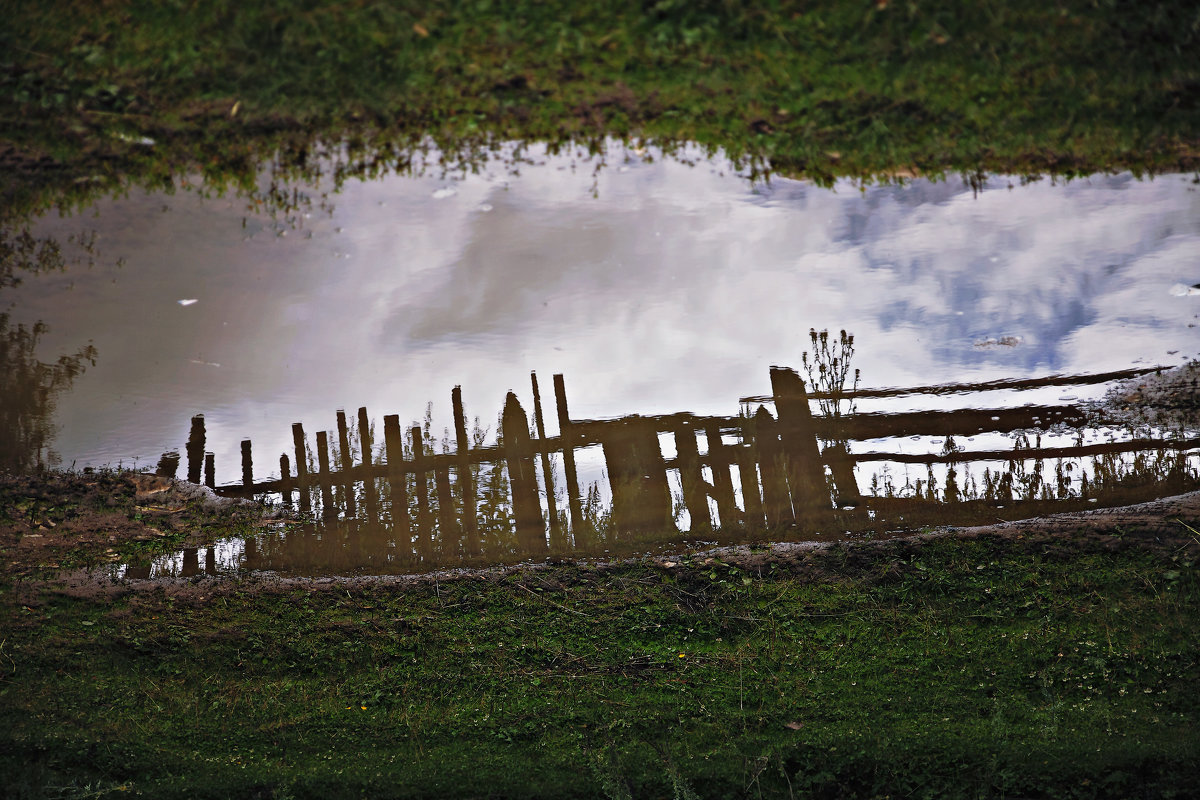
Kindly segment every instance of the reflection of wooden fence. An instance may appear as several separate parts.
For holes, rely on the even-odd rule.
[[[480,541],[473,467],[482,464],[503,465],[507,473],[511,507],[520,551],[533,552],[566,546],[570,537],[581,547],[587,530],[575,461],[576,450],[599,445],[603,451],[612,496],[611,523],[616,537],[675,530],[675,518],[670,476],[676,475],[693,532],[813,525],[838,506],[860,506],[862,499],[855,475],[855,464],[882,461],[928,464],[1040,458],[1072,458],[1168,447],[1180,449],[1200,447],[1200,440],[1167,442],[1142,440],[1053,448],[912,455],[886,451],[854,452],[849,443],[911,436],[968,437],[979,433],[1084,426],[1085,416],[1076,406],[1028,406],[1016,409],[865,413],[813,417],[809,401],[937,391],[938,387],[848,392],[839,398],[807,393],[805,383],[791,369],[771,368],[772,396],[754,399],[774,404],[774,416],[762,405],[754,414],[731,417],[691,415],[631,416],[613,420],[571,420],[562,375],[553,376],[559,436],[547,437],[537,381],[533,376],[535,438],[524,408],[512,392],[505,399],[498,445],[471,447],[460,389],[452,391],[456,451],[440,454],[428,452],[421,427],[403,431],[397,415],[384,416],[383,463],[375,462],[367,409],[358,409],[359,464],[351,463],[351,438],[345,412],[337,412],[337,464],[331,463],[330,431],[316,433],[316,474],[310,472],[306,435],[302,423],[292,425],[295,465],[286,453],[280,457],[280,479],[254,482],[251,441],[242,441],[242,483],[218,488],[220,494],[245,496],[274,492],[308,512],[318,495],[323,516],[359,515],[378,520],[385,500],[391,524],[401,538],[410,531],[420,549],[434,543],[477,553]],[[215,485],[212,453],[206,454],[203,417],[195,417],[187,448],[189,480],[199,482],[202,462],[208,486]],[[1098,383],[1150,371],[1133,370],[1120,373],[976,385],[977,390]],[[557,509],[552,453],[561,454],[565,475],[566,527]],[[166,454],[162,466],[173,474],[179,455]],[[663,437],[674,445],[675,456],[663,458]],[[971,386],[955,386],[952,391],[971,391]]]

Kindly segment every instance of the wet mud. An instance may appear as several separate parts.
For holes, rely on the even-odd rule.
[[[0,581],[43,576],[50,571],[118,561],[128,555],[130,547],[162,548],[204,542],[262,523],[265,511],[259,504],[217,497],[207,488],[154,475],[129,472],[106,471],[90,473],[49,472],[31,475],[0,475]]]

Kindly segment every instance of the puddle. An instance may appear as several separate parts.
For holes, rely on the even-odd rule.
[[[167,451],[179,451],[186,470],[190,421],[204,415],[204,441],[192,441],[194,478],[210,452],[214,484],[250,483],[268,498],[278,495],[282,453],[317,474],[322,430],[331,473],[350,452],[357,487],[311,488],[310,508],[337,507],[339,519],[215,549],[211,569],[406,570],[447,557],[501,560],[526,556],[538,541],[440,536],[438,492],[462,507],[457,451],[495,446],[506,395],[515,392],[535,442],[562,440],[552,375],[563,375],[572,427],[669,419],[673,424],[620,445],[585,438],[573,443],[579,507],[589,504],[599,542],[611,550],[632,548],[628,514],[613,492],[612,468],[657,443],[666,476],[624,508],[649,506],[686,532],[703,511],[680,467],[678,425],[693,425],[698,458],[709,459],[709,422],[720,426],[728,479],[700,464],[716,532],[715,542],[738,527],[720,521],[750,514],[739,458],[753,446],[737,418],[776,396],[769,368],[819,356],[809,330],[852,330],[860,387],[943,387],[941,391],[861,393],[855,400],[859,415],[901,414],[848,438],[832,430],[813,434],[827,481],[846,468],[829,459],[844,448],[864,502],[805,528],[825,535],[917,525],[929,510],[895,513],[884,500],[924,500],[944,511],[961,499],[996,505],[1005,485],[1013,502],[1109,502],[1137,483],[1144,499],[1195,477],[1195,448],[1164,441],[1165,431],[1062,423],[1061,416],[1103,395],[1110,382],[1038,383],[1040,378],[1182,364],[1198,353],[1200,198],[1190,176],[1103,176],[1061,184],[992,177],[978,190],[956,181],[861,188],[846,181],[828,189],[785,179],[753,185],[727,163],[684,152],[674,159],[611,147],[604,169],[580,155],[532,155],[518,170],[501,166],[467,175],[385,176],[369,182],[264,188],[260,196],[284,197],[273,215],[242,198],[181,191],[108,199],[72,216],[35,219],[27,262],[48,242],[63,269],[20,273],[22,284],[2,288],[7,384],[2,420],[7,452],[76,467],[117,465],[153,468]],[[413,425],[438,470],[428,472],[426,520],[418,518],[416,472],[407,472],[412,538],[396,533],[387,485],[389,423],[412,460]],[[580,547],[573,531],[557,540],[548,520],[562,514],[575,531],[562,448],[550,467],[559,495],[552,510],[543,476],[536,489],[548,552]],[[503,528],[502,482],[511,470],[473,464],[481,521]],[[308,540],[307,553],[348,541],[302,568],[281,553]],[[974,407],[969,428],[941,429],[916,412],[964,415]],[[545,435],[538,431],[530,373],[541,375]],[[1041,461],[1006,455],[1016,447],[1045,450]],[[345,550],[370,549],[356,567],[342,561]],[[447,395],[461,385],[462,426]],[[35,374],[23,393],[11,389],[17,374]],[[1128,440],[1127,452],[1085,450]],[[292,423],[302,426],[305,443],[297,456]],[[254,443],[247,473],[242,466],[245,439]],[[988,455],[964,463],[956,447]],[[619,480],[651,480],[633,470]],[[537,451],[532,472],[546,472]]]

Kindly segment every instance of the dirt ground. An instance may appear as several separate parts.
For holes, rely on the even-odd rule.
[[[151,543],[162,539],[174,546],[198,545],[262,521],[263,509],[255,504],[218,498],[207,488],[150,474],[127,472],[101,471],[90,473],[51,472],[32,475],[0,475],[0,579],[28,578],[50,570],[67,569],[122,559],[118,550],[133,543]]]

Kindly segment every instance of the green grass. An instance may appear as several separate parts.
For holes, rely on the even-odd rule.
[[[832,550],[794,566],[782,562],[753,572],[720,563],[599,569],[565,565],[534,573],[433,583],[262,586],[200,582],[186,592],[154,590],[101,601],[7,595],[7,619],[0,649],[0,769],[9,796],[300,797],[1184,797],[1200,778],[1198,590],[1194,566],[1172,550],[1152,552],[1111,538],[1088,546],[981,539]]]
[[[114,2],[83,4],[0,2],[0,137],[19,153],[6,199],[44,206],[39,188],[128,177],[150,185],[186,169],[240,181],[278,149],[295,158],[315,142],[359,138],[374,145],[367,161],[428,137],[464,157],[495,140],[593,142],[606,136],[639,137],[666,143],[694,141],[781,172],[824,180],[915,170],[931,175],[978,170],[1069,175],[1116,168],[1151,172],[1196,168],[1200,111],[1200,11],[1190,2],[984,0],[977,3],[820,0],[747,4],[727,0],[636,2],[370,2]],[[133,142],[142,135],[157,140],[152,148]]]

